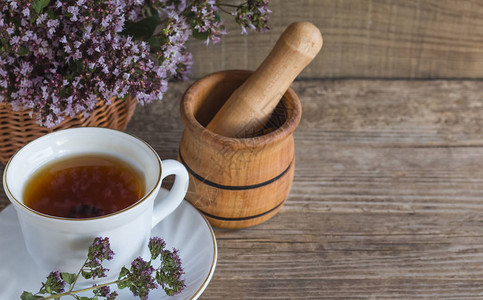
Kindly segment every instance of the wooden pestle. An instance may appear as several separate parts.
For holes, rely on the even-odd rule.
[[[291,24],[282,34],[272,50],[255,72],[233,93],[209,123],[206,128],[222,136],[243,138],[261,130],[268,121],[273,111],[284,94],[298,74],[309,64],[322,48],[323,40],[319,29],[309,22],[297,22]]]

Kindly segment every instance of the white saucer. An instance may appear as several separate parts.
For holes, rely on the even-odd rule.
[[[217,247],[216,240],[213,230],[207,220],[189,203],[185,200],[177,209],[152,230],[152,236],[158,236],[165,240],[168,249],[175,248],[179,250],[179,254],[182,261],[182,266],[185,272],[184,276],[186,287],[181,294],[170,297],[161,290],[152,290],[149,296],[150,299],[197,299],[206,288],[213,275],[217,259]],[[20,299],[21,292],[26,291],[36,293],[40,288],[41,282],[45,282],[47,274],[41,274],[35,269],[34,264],[26,250],[14,206],[10,205],[0,212],[0,299]],[[130,300],[137,299],[127,290],[119,290],[118,300]],[[160,190],[160,197],[168,191]]]

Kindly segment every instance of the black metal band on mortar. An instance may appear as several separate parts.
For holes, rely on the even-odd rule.
[[[279,179],[288,172],[293,163],[293,158],[292,160],[287,168],[281,173],[275,177],[267,181],[260,183],[251,185],[237,186],[231,186],[219,184],[206,179],[201,176],[192,170],[187,164],[184,160],[182,156],[180,150],[179,152],[179,156],[182,163],[186,168],[190,174],[200,181],[208,185],[219,189],[230,190],[247,190],[261,187],[269,184]]]
[[[284,200],[271,209],[262,213],[256,215],[250,216],[233,218],[216,216],[208,213],[199,209],[198,207],[198,209],[201,213],[210,218],[211,218],[222,221],[242,221],[259,218],[270,213],[274,211],[281,206],[285,202],[285,198]]]

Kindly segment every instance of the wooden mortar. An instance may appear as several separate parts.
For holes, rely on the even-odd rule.
[[[301,119],[301,103],[292,88],[286,91],[279,107],[275,110],[273,118],[278,119],[279,126],[269,133],[260,136],[248,138],[235,138],[222,136],[207,129],[205,127],[234,91],[245,82],[252,72],[248,71],[233,70],[215,73],[207,76],[194,83],[186,92],[181,102],[181,114],[185,127],[180,146],[178,158],[187,168],[190,174],[190,183],[186,198],[205,215],[213,226],[225,228],[242,228],[259,224],[274,216],[283,205],[289,193],[294,173],[294,146],[293,133]]]

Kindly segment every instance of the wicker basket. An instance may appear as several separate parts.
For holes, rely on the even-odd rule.
[[[60,124],[53,128],[46,128],[39,125],[30,117],[28,111],[13,111],[10,105],[6,103],[0,103],[0,163],[5,165],[9,159],[16,151],[29,142],[43,135],[57,130],[75,127],[84,127],[88,126],[95,127],[103,127],[121,130],[125,130],[136,108],[136,99],[129,97],[126,101],[119,99],[112,99],[110,105],[105,105],[103,101],[99,101],[91,115],[85,119],[82,113],[75,117],[66,119]]]

